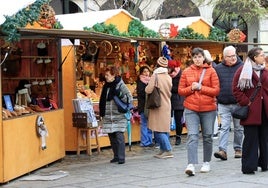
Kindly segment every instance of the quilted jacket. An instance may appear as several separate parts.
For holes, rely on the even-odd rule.
[[[198,112],[203,112],[212,111],[217,109],[216,101],[216,97],[219,93],[220,89],[219,84],[219,80],[216,72],[213,67],[205,63],[202,67],[199,67],[194,64],[191,65],[185,69],[182,73],[178,89],[179,94],[186,97],[185,98],[184,103],[184,107],[190,110]],[[197,91],[193,91],[191,90],[191,86],[193,82],[199,82],[199,81],[203,68],[206,68],[206,72],[205,72],[203,80],[201,84],[202,85],[201,90]]]

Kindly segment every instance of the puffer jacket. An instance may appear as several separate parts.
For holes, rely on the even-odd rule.
[[[124,113],[122,113],[118,112],[118,110],[117,106],[114,101],[115,100],[109,100],[111,101],[106,101],[105,108],[105,116],[103,116],[103,122],[102,129],[103,133],[123,132],[127,131],[126,130],[127,124],[127,120]],[[123,102],[127,102],[128,99],[130,103],[131,102],[133,101],[133,98],[129,90],[125,84],[122,79],[121,79],[117,85],[116,86],[116,90],[119,91],[120,91],[120,95],[125,97],[120,98]]]
[[[197,67],[197,66],[193,64],[189,67],[184,70],[181,77],[178,89],[179,94],[186,97],[185,98],[184,103],[184,107],[193,111],[199,112],[203,112],[212,111],[217,109],[216,98],[216,97],[219,93],[220,90],[219,81],[217,74],[213,67],[205,63],[202,69],[202,67]],[[201,90],[197,91],[192,91],[191,88],[193,82],[199,82],[199,81],[203,68],[206,68],[206,71],[203,80],[201,84],[202,85]]]

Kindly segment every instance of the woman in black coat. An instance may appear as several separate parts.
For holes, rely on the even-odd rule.
[[[169,60],[168,66],[169,70],[169,75],[171,76],[172,80],[171,101],[172,113],[174,117],[176,125],[176,138],[175,145],[180,145],[181,143],[181,138],[182,130],[183,126],[182,121],[184,109],[183,103],[184,101],[184,97],[179,95],[178,92],[178,87],[182,71],[181,70],[179,67],[180,66],[180,62],[173,60]]]
[[[141,141],[140,145],[143,147],[149,147],[153,146],[152,135],[152,131],[148,128],[147,123],[147,118],[144,112],[145,106],[146,97],[145,88],[147,85],[149,81],[150,77],[150,70],[148,66],[142,66],[140,69],[139,74],[140,72],[137,82],[137,91],[138,107],[138,111],[140,115],[141,119],[140,128],[140,132],[141,136],[140,141]]]

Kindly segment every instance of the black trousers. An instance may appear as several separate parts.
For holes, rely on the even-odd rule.
[[[111,133],[108,133],[108,134],[110,141],[111,146],[113,151],[114,157],[114,159],[119,159],[117,160],[121,162],[125,161],[125,143],[124,132],[115,132]]]
[[[174,110],[174,117],[176,125],[176,136],[179,137],[181,136],[183,127],[182,122],[181,123],[182,119],[184,110]]]
[[[242,172],[250,172],[257,171],[259,165],[259,168],[260,166],[262,170],[267,170],[268,160],[268,120],[264,112],[263,111],[262,116],[262,124],[260,125],[244,126],[244,139],[242,149]],[[264,111],[264,107],[263,110]]]

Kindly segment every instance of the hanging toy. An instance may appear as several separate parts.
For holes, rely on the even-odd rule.
[[[162,53],[164,57],[165,57],[169,60],[173,59],[171,57],[171,52],[168,45],[166,44],[165,44],[162,49]]]
[[[37,117],[36,126],[37,130],[37,134],[41,139],[41,149],[44,150],[47,148],[46,143],[46,139],[45,139],[48,135],[48,131],[46,125],[45,125],[43,116],[39,115]]]

